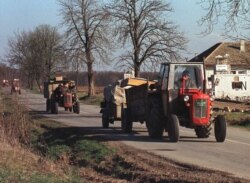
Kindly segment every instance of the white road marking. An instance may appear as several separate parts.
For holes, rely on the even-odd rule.
[[[239,141],[226,138],[227,143],[228,142],[240,144],[250,146],[250,143],[241,142]],[[193,134],[194,132],[183,130],[179,130],[186,133]],[[209,136],[212,137],[214,137],[214,135]]]
[[[246,145],[250,146],[250,143],[247,143],[234,140],[228,139],[225,140],[233,143],[236,143],[244,145]]]

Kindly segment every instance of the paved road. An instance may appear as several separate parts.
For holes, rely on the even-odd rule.
[[[119,140],[128,145],[138,148],[172,159],[179,161],[224,171],[231,173],[239,177],[250,179],[250,132],[242,129],[231,128],[229,127],[226,141],[223,143],[217,143],[213,135],[207,139],[200,139],[196,138],[194,131],[186,128],[181,128],[180,135],[180,142],[176,143],[172,143],[168,142],[167,133],[162,140],[153,140],[148,137],[146,129],[144,125],[136,123],[133,128],[135,133],[129,134],[123,134],[120,129],[120,122],[117,122],[108,129],[101,129],[101,117],[99,113],[99,106],[81,105],[81,111],[79,115],[64,111],[61,108],[58,115],[54,115],[45,113],[45,100],[42,95],[23,93],[19,99],[20,103],[26,104],[30,109],[35,111],[54,120],[61,122],[67,125],[78,127],[85,127],[93,130],[93,133],[96,133],[111,136],[115,139]]]

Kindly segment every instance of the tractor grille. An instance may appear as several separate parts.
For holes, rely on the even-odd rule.
[[[205,118],[207,115],[207,100],[203,99],[197,99],[196,101],[195,99],[194,106],[194,116],[197,118]]]

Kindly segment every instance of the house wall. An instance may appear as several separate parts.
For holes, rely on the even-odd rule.
[[[240,75],[232,74],[217,74],[212,77],[212,87],[213,93],[216,99],[223,99],[241,101],[250,101],[250,75],[248,74],[238,74]]]

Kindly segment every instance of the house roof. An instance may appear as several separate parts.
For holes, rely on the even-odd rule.
[[[226,42],[218,43],[211,47],[195,57],[188,61],[193,62],[201,62],[205,61],[205,65],[208,66],[212,66],[216,64],[216,60],[215,57],[219,55],[223,56],[226,54],[230,55],[229,56],[228,59],[228,63],[232,66],[238,67],[241,68],[250,68],[250,42],[245,41],[245,52],[242,52],[240,49],[240,41],[238,42]]]

